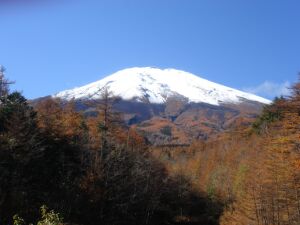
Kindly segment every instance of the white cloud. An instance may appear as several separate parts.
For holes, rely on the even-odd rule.
[[[281,96],[287,96],[290,94],[290,90],[289,88],[291,85],[292,84],[288,81],[281,83],[276,83],[268,81],[266,81],[261,84],[255,87],[244,88],[244,91],[251,93],[270,99]]]

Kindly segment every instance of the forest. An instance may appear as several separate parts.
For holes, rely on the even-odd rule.
[[[202,225],[300,225],[300,82],[291,86],[291,96],[278,98],[270,105],[265,106],[261,114],[251,126],[238,126],[206,141],[196,141],[189,147],[166,148],[150,146],[138,132],[126,126],[122,119],[122,114],[114,111],[113,106],[115,99],[108,90],[102,91],[102,98],[97,105],[97,115],[87,117],[77,110],[75,102],[65,102],[59,99],[46,99],[32,105],[20,92],[12,92],[8,89],[11,83],[2,73],[0,77],[0,225],[25,225],[29,224],[50,225],[67,224],[90,225],[144,225],[190,224]]]

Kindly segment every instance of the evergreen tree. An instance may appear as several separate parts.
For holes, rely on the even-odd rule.
[[[22,210],[28,199],[34,199],[34,189],[32,186],[36,181],[36,177],[38,170],[39,163],[37,163],[43,154],[44,148],[41,143],[41,140],[37,126],[36,114],[32,108],[28,104],[25,98],[19,92],[15,92],[1,99],[0,116],[0,179],[1,191],[0,214],[2,213],[4,217],[11,216],[17,210]]]
[[[5,78],[5,69],[1,64],[0,66],[0,97],[4,97],[8,95],[9,91],[9,85],[13,83],[13,82],[10,81]]]

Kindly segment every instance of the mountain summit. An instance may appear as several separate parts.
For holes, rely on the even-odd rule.
[[[271,101],[258,96],[221,85],[207,80],[190,73],[184,71],[173,69],[162,69],[147,67],[140,68],[136,67],[134,68],[124,69],[93,83],[80,87],[60,92],[54,95],[53,97],[59,97],[67,100],[78,99],[100,98],[102,89],[106,87],[116,95],[121,97],[125,100],[147,101],[151,103],[164,103],[168,97],[178,96],[186,98],[189,102],[202,103],[207,103],[213,105],[219,105],[223,103],[231,103],[238,104],[248,100],[265,104],[269,104]]]

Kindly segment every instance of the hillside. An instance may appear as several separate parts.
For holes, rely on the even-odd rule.
[[[132,127],[137,130],[152,144],[157,145],[187,145],[196,139],[200,139],[204,140],[214,136],[236,125],[243,125],[252,123],[259,113],[264,105],[271,103],[267,99],[237,90],[209,81],[187,72],[173,69],[162,69],[147,67],[143,68],[131,68],[122,70],[93,83],[77,88],[60,92],[51,97],[60,98],[66,101],[74,100],[77,103],[78,109],[83,110],[86,115],[94,115],[102,93],[106,88],[112,96],[119,98],[114,104],[114,109],[123,114],[123,118],[127,125]]]

